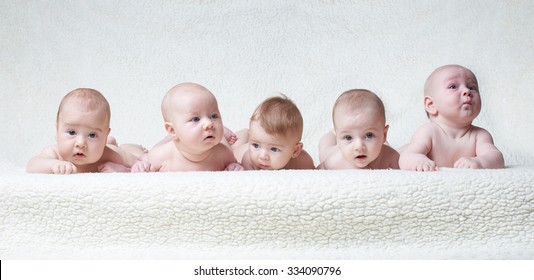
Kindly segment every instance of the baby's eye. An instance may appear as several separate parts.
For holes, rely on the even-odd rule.
[[[376,136],[372,133],[370,132],[369,132],[365,134],[365,138],[368,139],[370,139]]]
[[[273,152],[280,152],[281,150],[279,148],[275,147],[271,147],[270,151],[271,150]]]
[[[97,138],[97,134],[95,133],[91,133],[87,136],[92,139],[93,139]]]
[[[216,114],[212,114],[210,117],[210,119],[215,120],[219,118],[220,117]]]
[[[345,140],[349,141],[353,140],[353,137],[349,135],[344,136],[342,139]]]
[[[258,149],[260,147],[259,144],[255,143],[253,143],[251,144],[253,148]]]
[[[475,91],[477,91],[478,90],[476,86],[470,86],[469,89]]]
[[[457,88],[456,85],[450,85],[449,84],[448,89],[456,89]]]
[[[199,122],[200,120],[200,118],[198,117],[194,117],[190,120],[193,122]]]
[[[73,130],[69,130],[68,129],[67,134],[72,136],[76,135],[76,132]]]

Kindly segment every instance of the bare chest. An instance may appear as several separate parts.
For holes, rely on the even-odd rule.
[[[472,157],[476,156],[476,137],[471,133],[469,133],[460,138],[451,138],[446,135],[440,134],[433,139],[432,148],[428,156],[439,166],[444,167],[452,167],[457,160],[462,157]]]

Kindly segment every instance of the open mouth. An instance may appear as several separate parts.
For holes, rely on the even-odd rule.
[[[74,156],[76,158],[85,158],[86,157],[85,154],[81,153],[75,153]]]
[[[263,170],[268,170],[271,168],[267,165],[259,164],[261,165],[258,165],[259,168]]]
[[[363,160],[367,158],[367,156],[365,155],[359,155],[354,158],[358,160]]]

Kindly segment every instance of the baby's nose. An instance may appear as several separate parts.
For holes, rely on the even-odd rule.
[[[204,128],[207,129],[213,129],[214,125],[212,120],[208,119],[204,122]]]
[[[363,141],[360,139],[356,139],[352,142],[354,143],[353,146],[355,150],[361,150],[363,147]]]
[[[471,89],[467,88],[469,87],[464,87],[463,92],[462,90],[462,95],[465,96],[472,96]]]
[[[85,148],[86,146],[86,142],[84,137],[77,137],[75,144],[77,148]]]

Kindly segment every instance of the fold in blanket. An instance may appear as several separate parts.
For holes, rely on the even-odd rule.
[[[131,174],[80,174],[68,176],[18,173],[4,174],[0,177],[0,258],[230,258],[290,259],[295,258],[379,259],[448,258],[505,259],[534,258],[534,167],[517,167],[497,170],[462,170],[446,169],[439,172],[424,173],[385,170],[299,171],[194,172]]]

